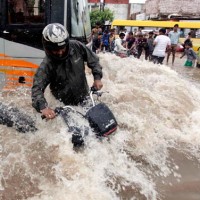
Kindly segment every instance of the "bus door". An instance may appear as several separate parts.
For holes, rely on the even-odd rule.
[[[91,32],[91,28],[89,14],[87,0],[48,0],[45,2],[46,8],[46,14],[47,24],[52,23],[60,23],[64,25],[67,29],[69,33],[70,37],[81,41],[86,43],[87,38],[90,36]]]
[[[88,40],[91,34],[91,26],[90,21],[87,1],[85,0],[71,0],[71,8],[72,6],[71,13],[71,37],[74,38],[84,38],[86,39],[84,40]],[[84,41],[86,42],[88,41]]]

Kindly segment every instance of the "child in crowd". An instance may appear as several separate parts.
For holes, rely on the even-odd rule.
[[[110,32],[109,40],[110,50],[109,48],[110,52],[113,52],[114,50],[115,45],[114,47],[115,39],[115,29],[111,29]]]
[[[197,53],[197,62],[196,67],[199,68],[200,68],[200,48],[199,46]]]
[[[102,36],[101,40],[101,44],[100,49],[106,49],[104,50],[109,51],[110,45],[109,39],[110,35],[108,30],[105,30]]]
[[[192,44],[193,43],[189,42],[185,44],[185,50],[183,54],[180,58],[184,57],[186,54],[187,58],[187,59],[184,65],[186,67],[193,67],[194,65],[195,60],[197,59],[197,55],[196,54],[192,48]]]
[[[98,37],[93,39],[92,47],[92,51],[95,53],[99,53],[101,50],[100,46],[101,48],[101,42],[102,34],[101,31],[99,34],[98,32]]]
[[[153,41],[154,43],[154,38],[153,37],[154,33],[153,32],[149,32],[149,36],[147,40],[148,45],[149,49],[149,53],[148,57],[149,55],[149,60],[152,61],[153,60],[153,56],[152,56],[154,48]]]

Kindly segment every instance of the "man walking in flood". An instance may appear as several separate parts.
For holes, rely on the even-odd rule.
[[[180,36],[180,32],[178,31],[179,25],[177,24],[175,24],[173,30],[168,33],[168,37],[170,38],[171,42],[171,48],[168,49],[167,59],[167,63],[168,65],[169,58],[172,52],[172,66],[174,63],[175,59],[175,55],[176,51]]]
[[[153,62],[158,64],[162,64],[165,57],[165,53],[167,48],[168,50],[171,46],[170,45],[170,39],[164,34],[166,34],[166,30],[162,28],[162,29],[159,30],[159,36],[156,37],[153,43],[155,47],[152,56],[153,54]]]

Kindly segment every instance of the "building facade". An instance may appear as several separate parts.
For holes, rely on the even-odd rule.
[[[153,18],[166,18],[170,19],[170,17],[175,16],[180,17],[178,18],[185,17],[196,17],[200,16],[200,11],[199,13],[200,7],[200,0],[180,0],[176,1],[172,0],[146,0],[145,6],[144,10],[145,8],[146,17],[147,15],[150,19]]]
[[[140,0],[135,1],[136,3],[135,2],[134,4],[134,0],[88,0],[88,2],[90,10],[91,10],[94,8],[100,9],[103,3],[104,9],[109,8],[114,14],[114,18],[117,19],[127,19],[136,18],[136,14],[139,13],[141,13],[144,3],[144,0],[141,0],[141,4],[140,1]]]

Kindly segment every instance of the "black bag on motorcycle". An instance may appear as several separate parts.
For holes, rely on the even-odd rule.
[[[109,108],[103,103],[99,103],[90,109],[89,110],[86,114],[86,118],[87,118],[91,127],[97,134],[97,136],[106,136],[110,134],[116,130],[117,128],[117,122],[113,114]]]

